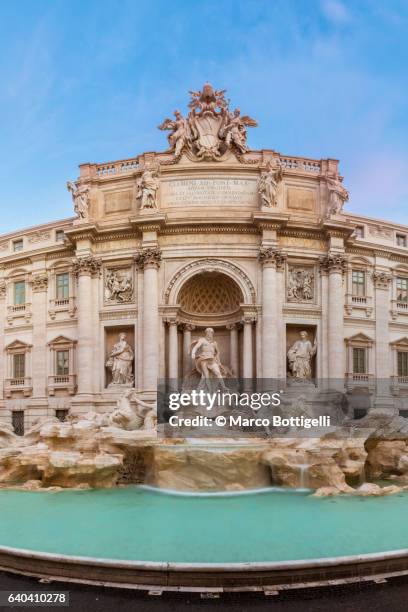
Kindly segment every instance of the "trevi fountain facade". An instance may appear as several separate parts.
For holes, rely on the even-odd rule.
[[[252,150],[247,143],[258,122],[230,106],[223,92],[206,83],[200,91],[192,92],[187,114],[177,111],[159,126],[169,137],[165,152],[147,152],[122,161],[80,164],[78,178],[67,183],[76,216],[0,236],[0,482],[4,488],[99,487],[144,483],[168,489],[237,490],[271,486],[310,487],[319,493],[387,494],[402,490],[408,483],[408,227],[351,213],[337,159],[313,159],[284,155],[272,149]],[[157,422],[157,384],[185,386],[194,371],[199,385],[207,377],[226,389],[234,379],[247,390],[272,387],[282,395],[281,414],[331,413],[336,423],[319,434],[304,436],[281,430],[274,435],[217,432],[215,437],[164,436],[162,418]],[[376,480],[390,480],[384,488]]]

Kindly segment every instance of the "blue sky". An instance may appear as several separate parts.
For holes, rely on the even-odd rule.
[[[226,88],[233,104],[259,121],[259,127],[249,131],[249,145],[254,148],[270,148],[291,155],[340,158],[344,181],[351,193],[348,210],[408,224],[408,36],[408,3],[404,0],[190,0],[22,0],[0,4],[0,181],[0,233],[72,215],[71,201],[65,187],[66,180],[76,178],[78,163],[90,161],[100,162],[130,157],[144,151],[166,149],[166,137],[156,126],[176,108],[186,109],[189,89],[197,89],[208,79],[218,88]]]

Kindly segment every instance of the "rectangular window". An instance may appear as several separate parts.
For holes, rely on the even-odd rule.
[[[59,241],[63,242],[65,238],[65,234],[63,230],[56,230],[56,241],[61,242]]]
[[[23,241],[22,239],[18,239],[18,240],[13,241],[13,250],[14,252],[18,252],[23,250]]]
[[[352,273],[352,296],[365,296],[365,271],[353,270]]]
[[[397,301],[402,302],[408,302],[408,278],[406,278],[398,277],[397,280],[396,284],[397,288]]]
[[[17,353],[13,355],[13,378],[24,378],[25,376],[25,354],[23,353]]]
[[[12,426],[16,435],[24,435],[24,411],[12,411]]]
[[[21,305],[25,304],[26,300],[25,281],[18,281],[14,283],[14,305]]]
[[[355,231],[355,236],[358,238],[364,238],[364,226],[356,226]]]
[[[61,299],[69,299],[69,274],[67,273],[56,274],[56,299],[60,300]]]
[[[404,377],[408,377],[408,352],[400,351],[397,354],[398,372],[398,376]]]
[[[353,348],[353,374],[366,374],[366,348]]]
[[[67,376],[69,373],[69,350],[58,350],[56,353],[56,376]]]
[[[404,247],[408,246],[407,245],[407,239],[406,235],[402,234],[396,234],[396,242],[397,246]]]
[[[67,410],[69,409],[56,409],[55,414],[56,417],[62,422],[64,422],[65,421],[69,411]]]

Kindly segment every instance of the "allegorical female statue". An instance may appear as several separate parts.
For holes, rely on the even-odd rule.
[[[118,342],[113,347],[106,363],[106,367],[110,368],[112,373],[112,381],[108,387],[119,385],[124,386],[132,386],[134,378],[132,372],[132,365],[134,358],[134,354],[133,350],[127,342],[125,333],[120,333]]]
[[[312,359],[317,350],[316,339],[313,344],[307,339],[308,335],[306,331],[300,331],[300,340],[297,340],[290,348],[288,352],[289,367],[292,374],[293,378],[299,381],[311,379],[312,373]]]

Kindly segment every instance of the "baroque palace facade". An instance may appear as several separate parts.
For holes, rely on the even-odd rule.
[[[247,129],[257,126],[254,120],[229,107],[223,93],[206,84],[200,92],[192,92],[187,117],[177,111],[159,127],[169,132],[169,150],[114,162],[81,164],[78,181],[68,183],[77,216],[0,236],[0,414],[3,422],[11,423],[19,434],[43,417],[111,410],[124,390],[131,385],[146,402],[154,402],[158,378],[182,379],[192,370],[191,345],[208,326],[214,328],[222,363],[237,377],[286,380],[291,375],[287,354],[303,330],[316,345],[311,374],[318,384],[339,384],[351,397],[360,398],[360,412],[381,406],[404,415],[408,388],[408,227],[355,215],[342,209],[348,198],[335,158],[318,160],[285,156],[273,150],[250,150],[247,145]],[[112,356],[121,344],[127,347],[128,369],[124,380],[112,367]]]

